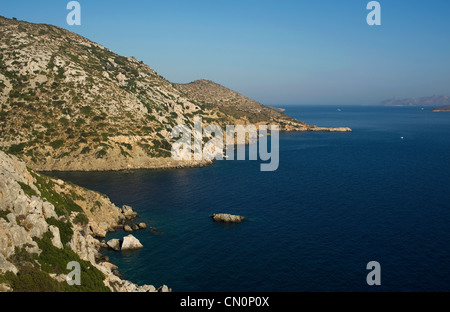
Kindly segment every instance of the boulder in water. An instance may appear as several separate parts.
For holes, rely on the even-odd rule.
[[[242,222],[245,218],[245,217],[237,215],[225,214],[214,214],[212,217],[214,221],[219,222],[234,223],[238,223]]]

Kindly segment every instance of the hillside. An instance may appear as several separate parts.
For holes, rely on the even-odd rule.
[[[302,128],[306,130],[312,127],[291,117],[273,108],[265,106],[238,93],[216,83],[208,80],[202,79],[186,84],[176,84],[175,87],[186,94],[190,98],[205,107],[212,110],[218,110],[227,116],[231,116],[239,120],[247,119],[249,123],[257,124],[261,122],[266,123],[269,121],[280,125],[281,129],[286,130],[292,130]]]
[[[130,215],[130,210],[117,207],[106,196],[60,180],[55,180],[40,174],[26,167],[25,163],[17,158],[0,151],[0,291],[37,292],[54,292],[59,291],[82,292],[103,292],[116,291],[121,292],[156,291],[155,287],[148,285],[139,286],[120,278],[114,270],[118,268],[105,260],[101,253],[101,248],[105,246],[102,240],[108,232],[125,223]],[[80,263],[81,273],[81,285],[69,286],[65,277],[72,271],[67,269],[67,264],[73,261]],[[168,287],[160,287],[161,292]]]
[[[34,24],[0,17],[0,148],[24,159],[29,167],[38,170],[112,170],[140,168],[162,168],[204,165],[208,162],[185,161],[177,162],[170,157],[172,139],[170,135],[174,126],[180,124],[192,126],[194,115],[203,117],[205,127],[209,123],[224,125],[255,123],[280,125],[281,130],[348,131],[344,128],[333,129],[310,126],[264,106],[216,84],[202,80],[191,84],[182,85],[169,82],[144,63],[132,57],[119,56],[106,48],[83,37],[61,28],[44,24]]]

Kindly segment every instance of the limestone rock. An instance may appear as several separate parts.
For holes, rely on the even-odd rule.
[[[25,228],[15,223],[11,223],[7,222],[2,218],[0,218],[0,251],[5,257],[9,257],[10,255],[14,254],[16,246],[21,247],[26,244],[29,245],[35,245],[36,243],[32,239]]]
[[[219,222],[234,223],[238,223],[242,222],[245,218],[245,217],[237,215],[225,214],[214,214],[212,218],[213,218],[214,221]]]
[[[8,261],[7,260],[2,254],[1,252],[0,255],[0,273],[5,273],[9,271],[15,273],[13,274],[17,274],[18,270],[13,264]]]
[[[139,249],[144,247],[140,242],[140,241],[130,234],[130,235],[127,236],[123,238],[122,247],[121,245],[121,250],[132,250]]]
[[[1,284],[0,285],[0,293],[5,292],[11,292],[13,291],[11,287],[10,286],[10,285],[3,283]]]
[[[43,202],[42,206],[42,210],[45,219],[52,218],[52,217],[56,219],[58,218],[58,217],[55,211],[55,208],[51,203],[47,202]]]
[[[157,292],[171,292],[171,288],[170,290],[167,285],[165,285],[161,286],[160,288],[158,288]]]
[[[140,229],[139,225],[135,224],[133,224],[131,228],[132,228],[133,231],[136,231]]]
[[[120,241],[119,239],[112,239],[110,240],[106,243],[110,248],[111,248],[116,251],[120,251],[121,250]]]
[[[41,238],[44,233],[48,231],[48,225],[43,217],[43,216],[38,215],[34,214],[30,214],[26,217],[25,222],[25,226],[31,228],[29,228],[31,237]]]
[[[123,228],[124,231],[127,232],[132,232],[133,230],[129,225],[125,225]]]
[[[156,288],[154,286],[150,285],[145,285],[138,287],[136,291],[137,292],[156,292]]]
[[[138,215],[137,213],[133,211],[132,207],[125,205],[123,205],[122,210],[122,212],[126,219],[130,220],[134,219]]]
[[[144,223],[142,222],[138,224],[139,228],[142,229],[146,229],[147,227],[148,226]]]
[[[63,248],[63,245],[61,241],[59,228],[55,226],[51,225],[49,227],[49,231],[51,231],[53,235],[53,237],[51,240],[53,245],[58,248],[61,249]]]

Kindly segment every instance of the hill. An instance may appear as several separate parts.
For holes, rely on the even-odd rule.
[[[253,123],[262,124],[277,124],[284,131],[350,131],[346,128],[322,128],[308,125],[260,104],[217,84],[204,80],[185,85],[171,83],[141,61],[133,57],[124,57],[116,54],[103,46],[62,28],[44,24],[36,24],[0,17],[0,148],[25,160],[29,167],[41,171],[62,170],[115,170],[141,168],[162,168],[207,165],[206,161],[176,161],[171,158],[171,131],[175,125],[182,124],[193,126],[193,117],[198,116],[203,118],[205,127],[209,122],[222,126]]]
[[[112,291],[123,292],[146,292],[157,291],[156,287],[149,285],[139,286],[120,278],[116,271],[117,267],[107,261],[101,252],[105,244],[102,240],[108,232],[125,223],[133,213],[129,208],[120,208],[114,205],[107,196],[69,183],[42,175],[26,167],[25,163],[17,158],[0,151],[0,292],[8,291],[25,292],[108,292]],[[74,261],[80,264],[81,285],[69,285],[66,281],[67,275],[72,271],[67,268],[68,263]],[[161,286],[158,291],[168,290],[167,286]]]

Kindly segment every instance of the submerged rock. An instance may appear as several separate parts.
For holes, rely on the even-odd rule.
[[[164,232],[156,228],[152,227],[150,229],[151,234],[152,233],[162,233]]]
[[[238,223],[242,222],[245,218],[245,217],[237,215],[225,214],[214,214],[212,217],[214,221],[219,222],[234,223]]]

